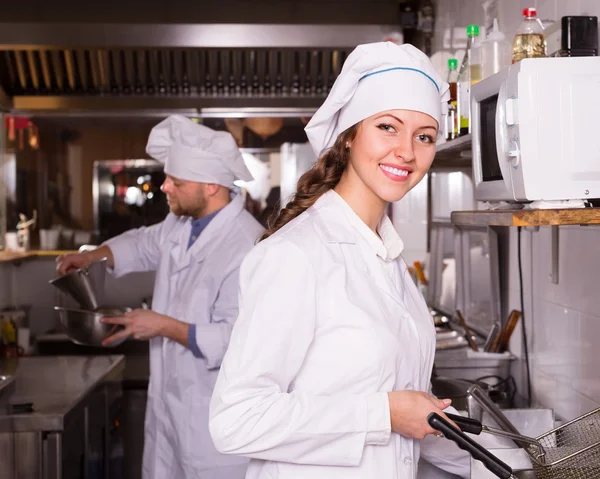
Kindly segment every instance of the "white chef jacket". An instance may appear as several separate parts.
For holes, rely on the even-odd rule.
[[[391,432],[388,392],[395,390],[429,390],[435,350],[435,331],[431,315],[399,255],[403,245],[388,217],[383,218],[378,229],[381,241],[336,192],[330,191],[322,196],[313,206],[253,249],[243,262],[240,273],[240,310],[212,397],[210,413],[210,429],[216,448],[223,453],[252,457],[246,479],[407,479],[416,477],[416,467],[420,455],[442,468],[467,477],[469,473],[469,456],[447,439],[432,437],[423,441],[413,440]]]
[[[150,340],[150,377],[146,410],[144,455],[142,475],[144,479],[243,479],[249,459],[242,457],[227,457],[215,450],[208,429],[208,413],[210,397],[238,310],[238,285],[240,264],[264,229],[245,209],[242,197],[238,194],[210,222],[196,241],[188,248],[192,227],[190,218],[169,214],[163,222],[149,227],[129,231],[106,242],[114,255],[115,265],[113,274],[118,277],[134,271],[157,271],[152,304],[153,310],[195,326],[195,345],[202,357],[196,357],[191,350],[168,338],[157,337]]]

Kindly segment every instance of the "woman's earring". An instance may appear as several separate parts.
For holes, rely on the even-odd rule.
[[[347,151],[350,150],[350,146],[349,142],[347,142],[346,141],[345,148]]]

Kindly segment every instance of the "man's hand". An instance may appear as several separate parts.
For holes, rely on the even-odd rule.
[[[56,269],[59,275],[64,275],[74,270],[82,268],[88,266],[92,263],[92,259],[89,255],[83,254],[68,254],[57,257],[56,262]]]
[[[124,329],[104,339],[102,343],[105,347],[130,337],[139,340],[148,340],[155,337],[161,336],[173,339],[188,348],[187,335],[189,324],[177,320],[168,316],[157,313],[151,310],[143,309],[137,309],[128,313],[121,317],[103,317],[102,322],[107,324],[120,325],[124,326]]]
[[[62,255],[56,258],[56,269],[59,275],[64,275],[74,270],[79,269],[106,258],[107,260],[106,266],[114,269],[114,257],[109,246],[103,245],[93,250],[82,253]]]

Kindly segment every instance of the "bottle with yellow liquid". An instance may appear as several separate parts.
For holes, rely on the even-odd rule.
[[[541,58],[546,57],[546,40],[542,23],[537,17],[536,8],[525,8],[523,11],[523,21],[517,31],[513,40],[512,59],[513,64],[525,58]]]
[[[479,29],[478,25],[469,25],[467,28],[467,49],[460,68],[458,77],[457,100],[459,123],[459,135],[464,135],[470,133],[470,87],[482,80],[481,57],[481,51],[479,39]]]
[[[446,140],[452,140],[458,136],[457,100],[458,61],[454,58],[450,58],[448,61],[448,71],[447,82],[450,88],[450,99],[448,102],[448,114],[446,120]]]

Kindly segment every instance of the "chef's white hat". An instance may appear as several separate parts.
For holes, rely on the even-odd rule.
[[[224,131],[216,131],[194,122],[186,117],[179,115],[172,115],[161,122],[151,130],[146,148],[146,152],[153,158],[165,164],[165,173],[176,178],[203,183],[214,183],[230,188],[235,180],[249,181],[254,180],[245,164],[241,153],[232,135]]]
[[[321,156],[324,151],[332,146],[340,133],[357,123],[379,112],[396,109],[412,110],[426,113],[440,123],[444,104],[450,99],[449,86],[437,73],[427,56],[417,48],[409,44],[398,45],[391,42],[380,42],[360,45],[348,56],[338,77],[325,101],[306,126],[305,130],[311,145],[317,156]]]

